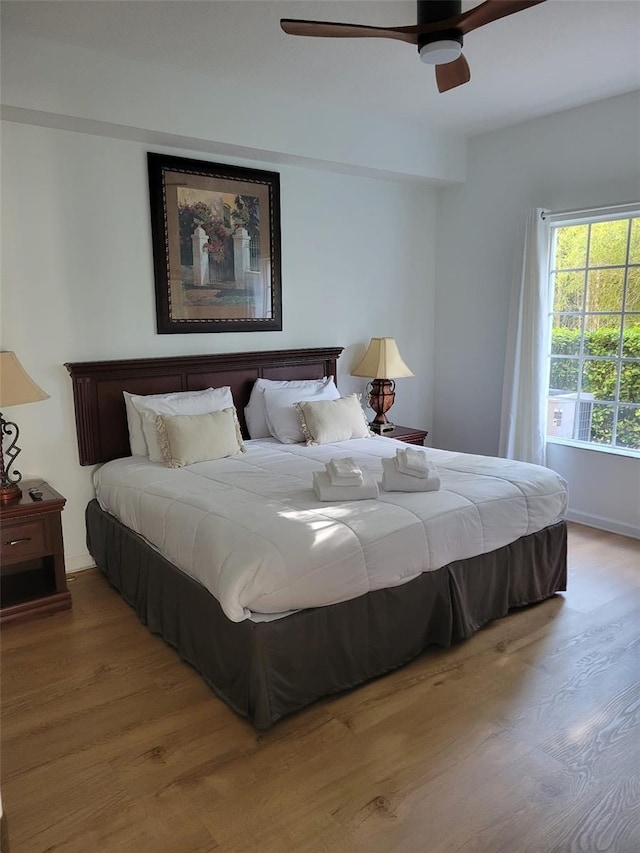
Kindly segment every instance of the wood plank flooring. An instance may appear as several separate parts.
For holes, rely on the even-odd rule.
[[[450,650],[432,650],[397,672],[351,692],[316,704],[260,734],[218,700],[197,674],[160,639],[150,634],[95,569],[71,577],[73,611],[2,629],[2,793],[12,853],[208,853],[214,851],[342,853],[640,853],[640,542],[572,524],[569,536],[569,592],[500,620]]]

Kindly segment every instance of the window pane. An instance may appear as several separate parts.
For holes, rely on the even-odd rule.
[[[595,443],[604,444],[612,444],[614,410],[612,406],[594,404],[591,416],[591,441]]]
[[[625,303],[625,311],[640,311],[640,267],[628,268],[627,281],[627,287]]]
[[[618,418],[616,434],[616,446],[629,448],[640,450],[640,406],[628,406],[620,405],[618,412]]]
[[[555,269],[562,269],[585,268],[586,264],[588,225],[581,225],[556,228],[556,248]]]
[[[621,315],[585,315],[584,353],[588,355],[618,357],[619,343],[621,329]]]
[[[615,400],[617,382],[618,364],[614,361],[596,360],[584,361],[582,373],[582,391],[591,394],[597,400]]]
[[[588,274],[586,310],[590,312],[611,311],[621,312],[623,299],[625,269],[606,269],[590,270]]]
[[[547,407],[547,430],[550,435],[593,443],[640,450],[640,215],[624,219],[561,227],[553,229],[554,253],[550,282],[552,293],[549,392]]]
[[[547,435],[584,441],[591,441],[591,421],[593,405],[592,401],[579,399],[577,394],[551,394],[548,399],[547,406]]]
[[[563,273],[556,273],[554,279],[554,303],[553,308],[554,312],[569,311],[582,311],[584,306],[584,298],[585,276],[585,272],[567,272]]]
[[[640,403],[640,359],[634,362],[623,362],[621,366],[619,398],[620,402],[627,402]]]
[[[552,394],[556,392],[564,393],[571,392],[576,393],[578,388],[579,363],[576,359],[558,358],[551,358],[549,389]]]
[[[589,257],[589,267],[625,264],[627,259],[627,250],[629,223],[628,219],[596,223],[591,224],[591,231]]]
[[[635,218],[632,220],[629,259],[629,263],[636,264],[640,264],[640,218]]]
[[[578,354],[580,350],[580,345],[582,334],[582,320],[581,316],[569,315],[556,315],[553,319],[553,323],[551,343],[551,352],[554,354]]]
[[[622,357],[640,358],[640,313],[626,315],[624,321],[624,327],[622,353]]]

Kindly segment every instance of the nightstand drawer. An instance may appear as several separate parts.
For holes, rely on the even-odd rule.
[[[10,564],[41,555],[47,551],[47,542],[46,527],[41,518],[32,520],[13,523],[6,523],[2,525],[0,539],[0,561],[4,564]]]

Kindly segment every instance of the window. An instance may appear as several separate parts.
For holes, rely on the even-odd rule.
[[[559,439],[640,452],[640,209],[615,217],[610,213],[607,218],[594,216],[562,221],[559,216],[550,216],[551,236],[550,281],[552,309],[547,427],[547,435]]]

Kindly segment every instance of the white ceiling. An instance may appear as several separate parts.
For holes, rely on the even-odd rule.
[[[471,135],[640,88],[640,0],[550,0],[468,34],[464,51],[471,68],[472,82],[442,95],[437,92],[433,69],[421,63],[414,46],[386,39],[316,39],[287,36],[279,28],[280,17],[342,21],[383,26],[415,24],[416,4],[405,0],[220,0],[73,0],[5,0],[0,7],[2,26],[120,57],[157,63],[261,89],[266,88],[359,113],[370,113],[431,128],[445,128]],[[478,3],[463,1],[463,10]]]

